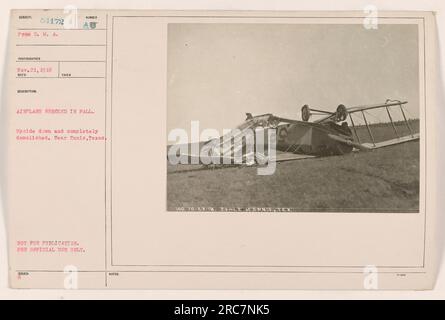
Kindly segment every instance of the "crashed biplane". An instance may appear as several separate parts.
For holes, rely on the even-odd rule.
[[[326,156],[347,154],[354,151],[366,151],[419,139],[418,119],[408,119],[404,108],[408,101],[388,100],[384,103],[352,107],[348,108],[342,104],[337,107],[335,113],[326,111],[304,105],[301,109],[301,120],[288,119],[269,114],[254,116],[248,113],[245,121],[231,132],[219,138],[197,144],[194,148],[189,145],[188,152],[181,154],[188,159],[187,163],[201,163],[208,164],[208,161],[202,161],[203,150],[213,159],[217,158],[219,164],[248,164],[284,161]],[[262,131],[266,137],[269,130],[273,130],[276,134],[276,147],[272,154],[268,148],[267,138],[263,139],[265,147],[261,150],[248,148],[249,141],[245,140],[237,146],[230,143],[237,139],[242,138],[249,130],[255,132]],[[370,110],[379,110],[384,112],[387,121],[376,123],[371,123],[367,116]],[[400,120],[393,119],[396,112],[400,116]],[[313,116],[319,116],[320,118],[310,121]],[[385,134],[378,134],[385,129]],[[242,156],[236,158],[237,154]]]

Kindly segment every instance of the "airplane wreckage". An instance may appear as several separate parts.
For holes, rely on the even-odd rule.
[[[340,103],[335,112],[331,112],[312,108],[305,104],[301,109],[301,120],[296,120],[278,117],[272,114],[267,114],[252,116],[249,112],[245,121],[230,132],[218,138],[203,142],[179,146],[175,145],[170,147],[168,156],[171,163],[171,157],[176,157],[176,164],[242,164],[246,165],[263,164],[273,161],[277,162],[327,156],[348,154],[354,151],[366,151],[389,146],[419,139],[418,119],[408,119],[405,107],[408,101],[388,100],[384,103],[352,107],[348,108]],[[370,110],[379,110],[385,114],[386,121],[371,124],[367,116]],[[275,149],[270,148],[270,139],[266,138],[272,130],[275,134]],[[264,142],[262,148],[258,148],[257,138],[259,131],[264,133]],[[394,116],[396,112],[400,115],[400,120],[395,121]],[[322,116],[314,121],[310,121],[312,116]],[[383,135],[378,132],[385,130]]]

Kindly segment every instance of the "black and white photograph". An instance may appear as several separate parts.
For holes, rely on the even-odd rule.
[[[415,24],[380,24],[376,26],[349,24],[199,23],[174,23],[168,25],[167,112],[167,211],[254,212],[326,212],[419,213],[420,163],[420,62],[419,26]]]

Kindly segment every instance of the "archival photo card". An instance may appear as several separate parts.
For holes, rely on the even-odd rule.
[[[436,214],[437,173],[436,168],[438,60],[433,12],[333,12],[72,10],[68,13],[61,10],[16,10],[11,13],[5,97],[5,160],[10,286],[16,288],[115,289],[432,289],[437,265]]]

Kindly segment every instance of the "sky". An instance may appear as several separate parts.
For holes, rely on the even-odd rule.
[[[168,112],[167,129],[183,128],[190,131],[190,121],[199,120],[201,129],[212,128],[219,130],[233,128],[244,121],[246,111],[254,115],[266,113],[293,119],[300,119],[300,108],[305,105],[333,112],[340,103],[349,106],[380,103],[388,99],[408,100],[407,112],[410,118],[417,118],[419,114],[419,54],[417,25],[379,25],[377,30],[367,30],[362,25],[246,24],[193,23],[168,25],[168,83],[167,96]]]

